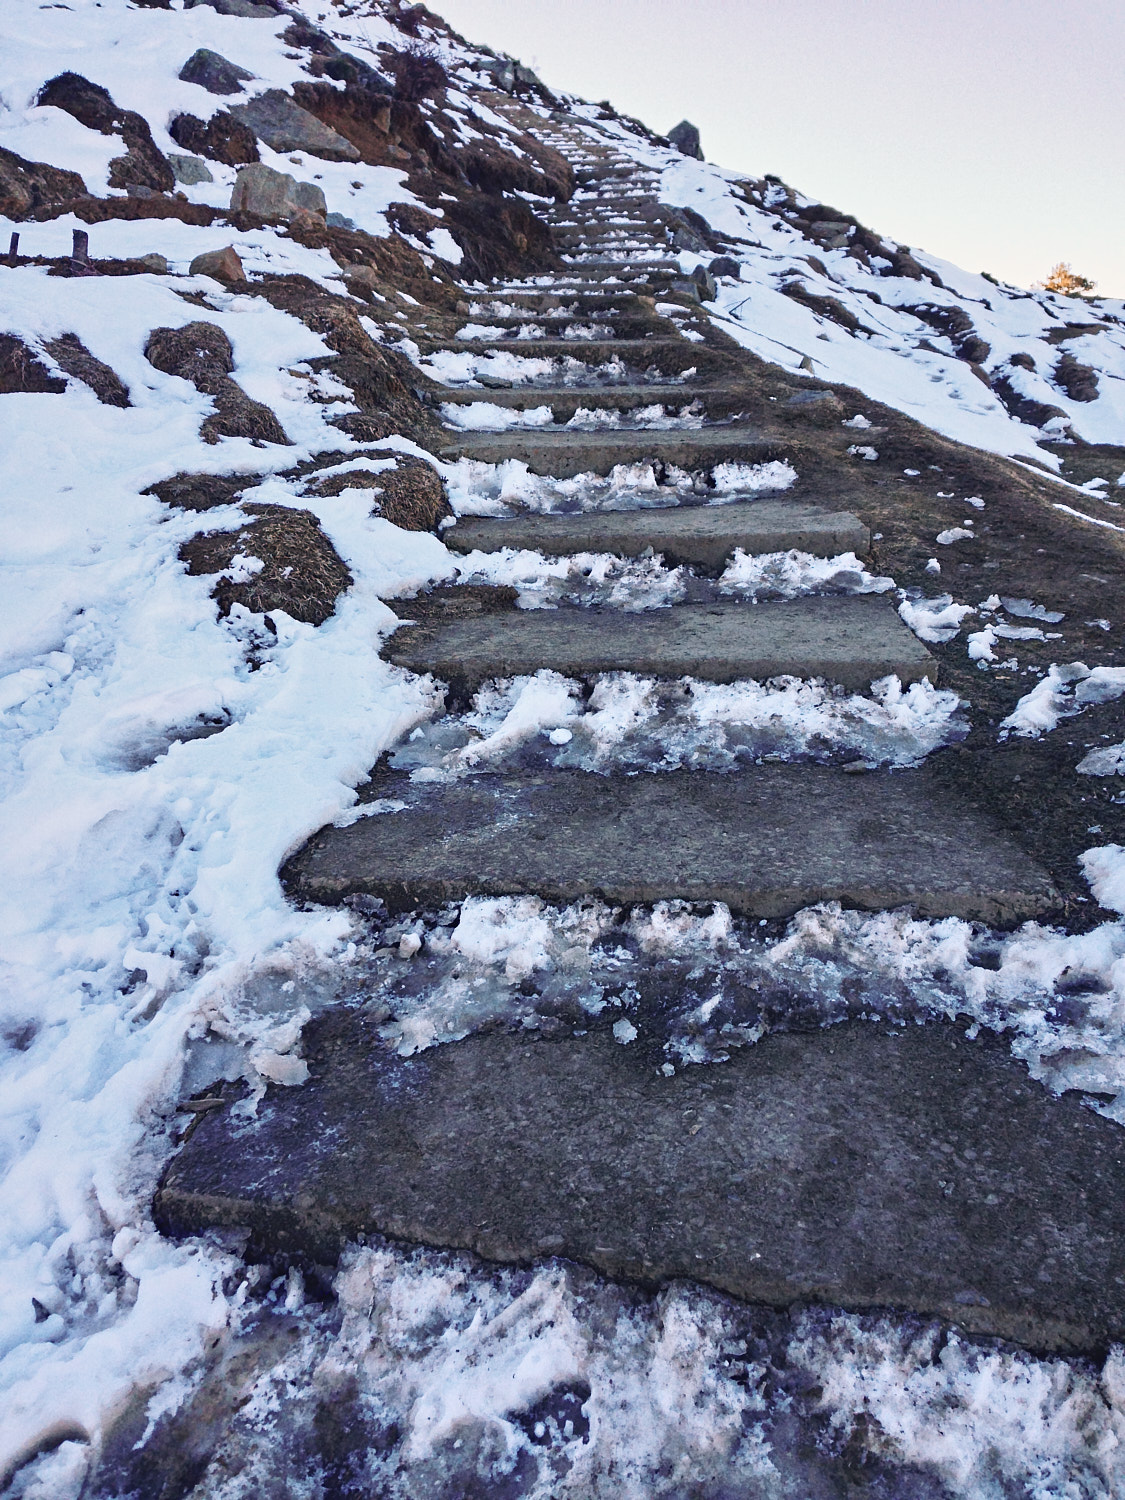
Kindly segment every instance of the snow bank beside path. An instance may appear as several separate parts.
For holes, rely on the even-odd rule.
[[[147,1221],[152,1188],[166,1150],[186,1037],[213,1025],[254,1042],[263,1065],[295,1041],[284,1016],[246,1021],[237,1008],[245,983],[263,961],[282,972],[329,961],[349,932],[346,913],[297,913],[283,898],[276,871],[288,852],[353,803],[353,787],[380,753],[431,708],[428,688],[377,659],[379,638],[396,620],[379,596],[447,571],[446,552],[433,537],[403,533],[371,514],[369,491],[311,500],[275,473],[318,450],[349,446],[287,367],[327,351],[317,335],[260,299],[223,295],[209,317],[230,335],[240,384],[276,411],[294,446],[260,448],[232,438],[210,447],[197,434],[211,402],[187,382],[158,373],[142,355],[148,330],[201,316],[159,277],[52,280],[31,267],[0,279],[0,325],[31,341],[73,331],[129,385],[131,408],[105,406],[76,381],[64,393],[3,396],[6,439],[0,458],[0,795],[0,887],[16,894],[0,911],[4,1004],[0,1043],[0,1260],[0,1473],[53,1433],[96,1434],[138,1385],[158,1382],[187,1364],[230,1311],[218,1290],[223,1260],[161,1242]],[[332,618],[317,629],[275,613],[272,634],[244,609],[219,622],[206,578],[188,578],[176,551],[191,534],[236,521],[230,509],[201,515],[168,510],[141,489],[179,470],[262,475],[255,498],[312,508],[356,579]]]

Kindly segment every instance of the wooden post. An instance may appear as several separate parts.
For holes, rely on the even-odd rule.
[[[88,232],[81,230],[73,230],[73,239],[72,258],[84,264],[89,262],[89,239]]]
[[[18,232],[13,232],[11,235],[8,255],[10,263],[14,265],[18,256],[19,242],[20,237]]]

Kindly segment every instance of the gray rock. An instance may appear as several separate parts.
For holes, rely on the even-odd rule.
[[[463,696],[491,677],[512,677],[546,668],[580,679],[617,671],[675,679],[687,675],[709,682],[764,681],[779,676],[820,677],[854,691],[867,691],[872,681],[895,673],[904,685],[937,675],[937,663],[885,598],[865,595],[848,597],[810,597],[750,607],[739,603],[688,604],[641,612],[571,608],[494,613],[482,618],[444,619],[401,628],[388,640],[384,654],[397,664],[420,673],[431,672]],[[410,603],[402,603],[398,609],[409,618]]]
[[[708,268],[713,277],[732,277],[736,279],[741,279],[741,265],[739,261],[730,256],[719,256],[712,260]]]
[[[245,18],[275,19],[278,13],[274,7],[251,0],[185,0],[184,8],[189,9],[201,4],[206,5],[223,15]]]
[[[668,139],[681,153],[699,160],[704,160],[703,156],[698,128],[685,119],[668,132]]]
[[[253,130],[256,136],[272,149],[279,152],[302,151],[330,160],[345,161],[359,161],[360,153],[349,141],[297,104],[283,91],[274,88],[229,111]]]
[[[328,227],[342,229],[355,232],[356,228],[355,222],[347,216],[337,212],[328,212],[326,216],[326,222]]]
[[[168,274],[170,269],[169,263],[166,257],[159,253],[151,252],[139,257],[139,262],[152,272],[158,274]]]
[[[195,84],[216,95],[228,95],[243,92],[243,83],[254,78],[252,73],[215,52],[205,48],[199,48],[187,60],[178,74],[180,80]]]
[[[550,1039],[497,1031],[400,1059],[386,1047],[362,1008],[333,1007],[306,1029],[307,1085],[271,1088],[251,1121],[219,1110],[204,1114],[158,1190],[157,1224],[177,1235],[246,1227],[259,1256],[297,1251],[324,1261],[364,1233],[474,1252],[510,1264],[558,1254],[649,1285],[687,1277],[743,1299],[783,1307],[805,1300],[853,1309],[892,1307],[1046,1350],[1096,1352],[1125,1337],[1125,1147],[1120,1129],[1070,1095],[1053,1099],[994,1036],[971,1041],[953,1024],[893,1028],[856,1021],[805,1034],[773,1034],[724,1063],[662,1075],[660,1045],[646,1037],[644,1011],[633,1012],[642,1036],[624,1047],[607,1030]]]
[[[167,159],[171,165],[176,182],[186,185],[191,185],[215,181],[208,165],[202,158],[191,155],[169,153]]]
[[[298,210],[320,215],[323,219],[327,216],[326,201],[324,192],[317,184],[296,179],[293,192],[294,201]]]
[[[289,174],[282,173],[261,163],[254,163],[240,169],[232,193],[230,207],[232,212],[243,212],[266,221],[287,221],[296,213],[302,210],[326,214],[326,204],[323,192],[317,185],[298,181]]]
[[[691,278],[699,288],[699,296],[701,301],[714,301],[717,295],[717,289],[715,279],[709,270],[702,266],[698,266],[691,272]]]

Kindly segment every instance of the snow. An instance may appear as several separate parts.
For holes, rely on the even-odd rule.
[[[444,780],[481,770],[550,765],[601,773],[624,770],[665,772],[686,768],[727,772],[756,761],[783,760],[899,766],[916,765],[936,748],[960,742],[969,731],[958,695],[923,681],[904,690],[896,677],[874,682],[869,695],[850,694],[821,682],[782,677],[768,683],[744,681],[720,685],[684,678],[672,683],[624,672],[599,675],[587,694],[580,683],[546,669],[531,675],[488,682],[475,694],[468,710],[428,723],[391,754],[392,764],[421,780]]]
[[[617,464],[606,477],[586,473],[567,480],[535,475],[521,460],[508,460],[498,465],[464,458],[444,466],[451,505],[458,515],[504,515],[520,509],[546,513],[670,506],[695,495],[713,504],[729,503],[755,494],[785,490],[797,481],[797,471],[786,461],[769,461],[761,464],[725,463],[714,466],[709,483],[668,464],[660,481],[651,463]]]

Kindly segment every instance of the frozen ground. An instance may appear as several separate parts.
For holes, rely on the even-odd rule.
[[[1085,1089],[1117,1120],[1125,1107],[1125,924],[1110,921],[1078,937],[1030,926],[1014,934],[817,909],[778,932],[742,929],[723,912],[551,910],[532,898],[466,905],[391,925],[363,912],[297,912],[282,898],[278,864],[320,825],[355,813],[355,788],[385,749],[435,770],[528,748],[590,766],[778,754],[902,764],[958,737],[966,711],[935,689],[848,699],[812,684],[666,689],[635,679],[604,682],[580,705],[572,684],[540,678],[493,686],[459,722],[444,721],[433,689],[377,658],[394,599],[479,564],[371,515],[369,491],[315,499],[275,475],[311,454],[350,445],[324,418],[342,410],[303,365],[327,349],[295,318],[201,278],[56,279],[26,267],[0,273],[0,328],[32,343],[73,331],[129,385],[130,408],[107,407],[74,380],[62,395],[2,395],[0,649],[0,964],[0,1473],[25,1500],[73,1500],[112,1424],[139,1409],[138,1439],[189,1411],[215,1357],[236,1355],[260,1317],[288,1320],[287,1352],[251,1374],[225,1478],[208,1477],[202,1493],[242,1497],[287,1482],[276,1412],[290,1388],[292,1433],[335,1405],[374,1435],[362,1460],[392,1495],[439,1494],[449,1474],[528,1494],[811,1493],[793,1433],[802,1421],[841,1462],[885,1466],[892,1494],[1111,1496],[1123,1491],[1121,1352],[1096,1367],[972,1344],[933,1328],[808,1313],[780,1323],[684,1287],[651,1300],[555,1265],[501,1274],[462,1259],[375,1247],[356,1252],[338,1281],[342,1321],[292,1274],[254,1273],[217,1246],[163,1241],[148,1216],[155,1177],[188,1121],[176,1102],[219,1072],[300,1086],[299,1025],[314,1008],[355,994],[384,1003],[387,1040],[421,1048],[502,1019],[541,1024],[563,1003],[621,1010],[622,1036],[658,1025],[674,1067],[711,1061],[799,1012],[818,1024],[848,1015],[951,1016],[1000,1029],[1045,1085]],[[904,305],[919,286],[866,274],[731,192],[732,176],[645,144],[613,121],[598,125],[665,176],[663,192],[745,242],[741,283],[724,283],[717,317],[749,348],[796,369],[801,360],[970,443],[1050,462],[1053,456]],[[121,145],[32,102],[44,79],[71,65],[147,116],[162,149],[170,110],[201,108],[201,91],[174,76],[196,46],[237,54],[266,89],[295,81],[280,22],[80,0],[61,8],[10,0],[0,21],[0,146],[81,172],[96,192]],[[178,470],[259,476],[248,498],[312,509],[356,580],[323,627],[239,612],[220,622],[205,578],[188,577],[176,554],[186,538],[238,517],[170,511],[141,491]],[[1002,288],[918,256],[945,281],[927,300],[967,302],[997,361],[1030,351],[1029,387],[1093,441],[1125,442],[1120,324],[1066,344],[1100,372],[1096,401],[1071,403],[1044,372],[1059,350],[1043,337],[1075,307]],[[785,465],[727,474],[707,496],[639,470],[549,485],[522,469],[462,463],[448,470],[453,503],[465,513],[729,499],[793,483]],[[143,359],[147,331],[202,315],[228,332],[241,385],[276,412],[294,445],[283,450],[197,436],[209,399]],[[251,274],[290,271],[339,287],[336,262],[272,230],[238,232],[149,220],[95,225],[94,250],[107,256],[162,252],[179,274],[198,251],[234,242]],[[686,581],[651,565],[551,564],[506,557],[488,565],[525,593],[624,587],[640,602],[668,602]],[[1039,735],[1118,688],[1118,670],[1063,664],[1027,693],[1007,732]],[[793,557],[736,560],[721,586],[744,595],[882,584],[843,560],[817,578]],[[588,379],[585,364],[483,352],[430,357],[422,366],[449,383]],[[410,202],[397,171],[315,164],[330,203],[376,233],[391,202]],[[918,631],[1050,629],[1049,620],[944,595],[912,604]],[[776,290],[799,271],[846,304],[871,332],[850,333]],[[1125,850],[1108,845],[1085,855],[1092,891],[1107,909],[1125,912]],[[377,5],[331,23],[357,52],[400,37]],[[77,220],[20,224],[26,251],[62,254]],[[676,1007],[642,991],[654,955],[684,979]],[[467,87],[483,56],[449,42],[445,54]],[[637,378],[615,363],[596,372],[607,383]]]

